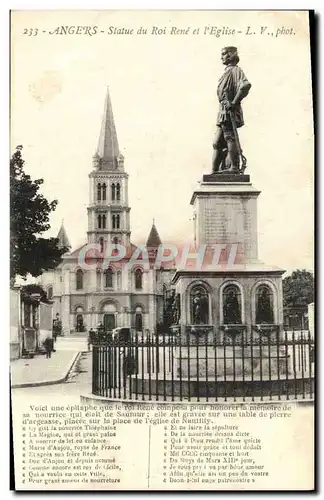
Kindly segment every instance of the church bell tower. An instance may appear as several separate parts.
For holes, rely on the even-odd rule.
[[[90,197],[88,209],[88,243],[93,243],[100,244],[102,249],[108,244],[112,244],[116,243],[128,246],[130,241],[130,208],[128,205],[128,175],[124,169],[124,156],[120,153],[109,91],[107,87],[107,91],[101,128],[97,150],[93,158],[93,169],[89,176],[90,183],[89,188],[89,193]]]

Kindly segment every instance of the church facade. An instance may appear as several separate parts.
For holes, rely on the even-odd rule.
[[[129,177],[125,169],[123,155],[120,153],[109,91],[107,91],[103,117],[97,151],[93,158],[93,168],[89,175],[89,204],[87,208],[88,225],[87,240],[83,246],[72,251],[66,231],[62,223],[58,236],[60,246],[69,248],[56,270],[46,272],[41,276],[40,283],[53,301],[53,315],[61,320],[63,333],[80,332],[95,328],[102,324],[108,330],[118,327],[129,327],[139,331],[149,330],[153,332],[162,328],[165,315],[165,305],[173,273],[173,268],[155,269],[154,262],[150,259],[149,265],[141,265],[137,258],[133,266],[131,257],[138,248],[131,243],[131,225],[128,186]],[[146,243],[149,255],[154,257],[161,242],[154,221]],[[108,263],[105,259],[107,245],[121,245],[125,250],[125,256],[122,260]],[[99,249],[93,254],[87,249],[95,247]]]

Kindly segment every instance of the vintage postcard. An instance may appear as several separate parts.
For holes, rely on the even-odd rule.
[[[10,357],[15,490],[118,490],[312,491],[314,487],[315,332],[314,327],[314,140],[311,41],[312,13],[308,11],[236,11],[16,10],[11,12],[11,134],[10,185],[11,222]]]

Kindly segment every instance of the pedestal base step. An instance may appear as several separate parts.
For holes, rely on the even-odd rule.
[[[212,398],[219,399],[217,398],[263,397],[284,396],[292,398],[297,397],[297,394],[314,393],[314,379],[300,379],[288,378],[290,379],[272,380],[223,380],[219,381],[193,380],[157,380],[132,380],[132,391],[138,394],[140,399],[142,393],[152,397],[156,396],[169,397],[176,399],[193,398],[197,397]]]
[[[209,358],[188,359],[184,358],[178,359],[176,365],[176,378],[195,378],[202,377],[207,379],[211,379],[223,378],[225,376],[245,377],[255,379],[272,379],[277,378],[281,375],[291,374],[291,369],[289,359],[283,356],[278,358],[255,359],[251,358],[242,359],[228,358],[223,358],[219,359]]]
[[[235,182],[235,183],[240,182],[250,182],[250,176],[245,174],[233,173],[229,173],[223,172],[225,173],[219,173],[207,174],[203,175],[203,182],[216,183],[222,182],[226,183]]]

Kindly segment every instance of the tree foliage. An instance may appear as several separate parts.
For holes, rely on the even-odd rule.
[[[298,269],[289,276],[283,279],[283,292],[284,306],[288,307],[292,307],[305,306],[313,302],[314,302],[314,277],[312,273],[305,270],[306,269],[300,270]]]
[[[47,303],[52,303],[52,301],[48,300],[46,291],[45,291],[41,285],[37,284],[29,284],[24,286],[23,286],[21,290],[21,297],[26,301],[34,294],[39,294],[40,296],[40,302]]]
[[[56,208],[58,201],[54,200],[50,203],[39,191],[40,187],[43,183],[43,179],[32,180],[30,176],[24,172],[24,161],[22,157],[22,146],[18,146],[10,161],[10,258],[11,256],[10,277],[12,281],[18,275],[25,277],[29,274],[35,277],[40,275],[44,271],[55,268],[60,262],[62,254],[68,250],[65,248],[58,248],[58,238],[43,238],[39,236],[50,228],[49,220],[49,216]]]

